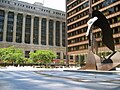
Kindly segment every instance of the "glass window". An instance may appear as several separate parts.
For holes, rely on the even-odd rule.
[[[41,27],[41,43],[42,45],[46,45],[46,18],[42,18]]]
[[[30,51],[25,51],[25,57],[28,58],[29,58],[29,55]]]
[[[33,33],[33,42],[34,44],[38,44],[39,42],[39,18],[37,17],[35,17],[34,20]]]
[[[60,46],[60,22],[58,21],[56,21],[56,46]]]
[[[58,51],[57,55],[57,59],[60,59],[60,53]]]
[[[117,21],[120,22],[120,14],[117,18]]]
[[[53,37],[54,39],[53,32],[54,34],[53,29],[54,29],[53,24],[53,20],[49,20],[49,45],[53,46]]]
[[[17,20],[16,31],[16,41],[17,43],[21,43],[22,41],[22,29],[23,19],[23,15],[22,14],[18,14],[17,16]]]
[[[25,43],[30,44],[30,40],[31,30],[31,16],[29,15],[26,16],[25,27]]]
[[[7,28],[6,41],[11,42],[13,41],[13,32],[14,20],[14,13],[13,12],[9,12],[8,15]]]
[[[62,25],[62,44],[65,48],[65,32],[66,34],[65,29],[65,22],[63,22]]]
[[[3,34],[4,24],[4,20],[5,12],[2,10],[0,10],[0,41],[3,41]]]
[[[74,56],[70,55],[70,59],[73,59],[73,57]]]

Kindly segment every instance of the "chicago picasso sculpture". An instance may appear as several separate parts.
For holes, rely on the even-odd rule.
[[[90,20],[87,22],[88,26],[87,33],[86,31],[86,36],[90,37],[88,38],[90,39],[94,37],[94,35],[90,33],[90,32],[92,25],[96,26],[100,28],[102,32],[102,41],[112,52],[111,54],[104,58],[101,57],[94,53],[92,49],[89,49],[88,52],[88,57],[86,61],[86,66],[83,68],[81,69],[85,69],[100,70],[112,70],[117,66],[120,64],[120,53],[119,51],[115,51],[115,47],[113,37],[112,31],[108,22],[106,18],[102,13],[102,12],[96,10],[92,12],[92,16]],[[93,40],[88,40],[91,41],[93,42],[91,43],[95,43],[95,42],[94,38]],[[96,44],[92,45],[91,44],[91,48],[94,48],[92,47]],[[93,36],[90,36],[91,35]]]

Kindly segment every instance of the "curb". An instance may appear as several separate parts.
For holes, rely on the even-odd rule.
[[[120,76],[120,71],[101,71],[89,70],[64,70],[62,71],[69,72],[75,72],[82,73],[86,73],[99,74],[117,74],[118,75],[119,74]]]

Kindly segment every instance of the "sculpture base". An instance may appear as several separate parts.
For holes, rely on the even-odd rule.
[[[88,57],[86,61],[86,66],[82,67],[81,70],[100,70],[109,71],[115,69],[119,64],[120,66],[120,52],[116,51],[118,52],[114,52],[105,58],[102,58],[95,54],[91,51],[88,52]]]

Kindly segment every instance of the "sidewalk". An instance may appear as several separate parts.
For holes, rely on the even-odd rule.
[[[83,73],[87,73],[100,74],[119,74],[120,76],[120,68],[116,68],[116,70],[112,71],[106,71],[94,70],[65,70],[63,71],[70,72],[78,72],[81,73],[79,72]]]
[[[79,68],[34,68],[30,66],[18,67],[10,66],[8,67],[2,67],[1,66],[0,71],[58,71],[71,70],[77,70]]]
[[[99,74],[120,74],[120,68],[117,68],[116,71],[104,71],[90,70],[79,70],[78,71],[79,67],[75,68],[77,67],[71,68],[34,68],[30,66],[19,67],[9,66],[7,67],[2,67],[1,66],[0,71],[59,71],[72,72],[84,73],[88,73]]]

